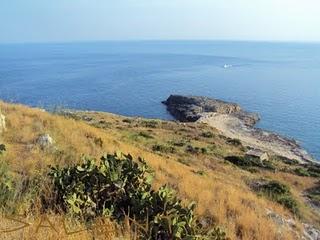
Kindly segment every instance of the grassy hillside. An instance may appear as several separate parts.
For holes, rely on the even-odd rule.
[[[41,222],[43,215],[41,208],[42,201],[39,192],[46,192],[50,196],[52,189],[46,175],[50,165],[64,167],[80,163],[83,156],[99,159],[104,154],[118,151],[132,155],[135,160],[141,156],[156,174],[153,186],[155,190],[166,183],[176,191],[179,197],[186,204],[193,200],[197,203],[196,213],[208,224],[221,227],[230,239],[297,239],[302,229],[302,223],[308,223],[320,227],[320,214],[306,202],[318,203],[319,192],[309,190],[318,188],[317,168],[309,166],[301,166],[292,161],[274,156],[268,162],[253,164],[244,162],[248,159],[243,158],[246,150],[237,140],[223,137],[214,129],[202,124],[185,124],[173,122],[124,117],[106,113],[88,112],[62,112],[54,114],[24,106],[0,102],[0,110],[6,118],[6,131],[1,135],[0,144],[4,144],[6,149],[0,156],[1,166],[11,172],[16,182],[23,182],[27,179],[33,178],[40,179],[37,184],[21,184],[14,197],[2,210],[1,226],[10,226],[11,222],[4,216],[9,213],[22,214],[24,218],[33,223]],[[54,224],[56,231],[49,231],[44,228],[37,229],[37,223],[28,228],[10,233],[0,233],[1,239],[20,239],[24,238],[51,239],[62,237],[69,239],[92,239],[92,231],[86,231],[68,237],[63,228],[62,214],[51,213],[49,219]],[[54,141],[53,146],[44,149],[36,142],[42,134],[49,134]],[[274,217],[268,216],[271,211],[287,219],[295,220],[294,227],[279,224]],[[108,223],[109,228],[113,228],[115,224],[107,219],[96,219]],[[21,197],[18,193],[22,190],[29,193]],[[107,235],[100,238],[107,239]]]

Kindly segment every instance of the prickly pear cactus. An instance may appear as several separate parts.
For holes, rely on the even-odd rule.
[[[89,220],[98,216],[105,216],[110,217],[118,221],[123,221],[127,218],[134,219],[140,225],[147,225],[140,233],[142,239],[154,239],[158,240],[175,239],[224,239],[224,233],[219,230],[211,231],[202,229],[194,214],[195,205],[193,202],[188,206],[184,206],[181,201],[171,189],[167,186],[163,186],[157,191],[152,190],[152,178],[153,174],[144,160],[140,158],[134,162],[131,155],[114,154],[112,155],[108,154],[97,161],[93,159],[84,159],[83,163],[79,165],[64,168],[52,167],[49,175],[52,179],[56,196],[55,202],[52,206],[58,206],[59,208],[76,216]]]

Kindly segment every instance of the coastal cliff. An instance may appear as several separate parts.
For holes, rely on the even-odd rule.
[[[302,163],[309,162],[314,160],[296,141],[272,132],[253,127],[260,119],[258,114],[245,111],[237,104],[200,96],[193,96],[171,95],[167,100],[162,102],[167,106],[167,110],[178,120],[184,122],[202,122],[214,127],[227,137],[239,139],[245,146],[278,155],[290,159],[296,160]]]

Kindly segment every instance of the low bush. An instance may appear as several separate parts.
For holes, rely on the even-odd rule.
[[[52,167],[49,175],[52,178],[56,197],[54,203],[50,206],[56,206],[65,211],[71,213],[76,216],[89,220],[98,216],[107,216],[118,221],[123,221],[128,217],[148,227],[140,233],[142,239],[153,239],[157,240],[174,239],[225,239],[225,234],[220,229],[216,228],[209,230],[203,228],[194,214],[195,204],[193,203],[187,206],[183,205],[180,199],[178,199],[174,191],[165,185],[156,191],[151,189],[152,176],[151,172],[144,160],[138,158],[138,162],[134,162],[130,155],[123,155],[116,154],[103,156],[97,165],[94,160],[86,159],[81,165],[77,165],[65,168]]]
[[[227,144],[229,144],[235,146],[242,146],[242,144],[240,140],[238,139],[231,138],[227,138],[227,142],[226,140]]]
[[[320,167],[317,165],[311,164],[307,164],[300,167],[295,168],[293,171],[293,173],[299,176],[310,177],[320,177]]]
[[[286,164],[291,165],[295,165],[299,164],[299,161],[294,159],[290,159],[282,156],[278,156],[279,155],[271,157],[276,161],[280,161]]]
[[[129,124],[133,122],[131,119],[127,118],[125,119],[123,119],[122,122],[127,123]]]
[[[14,196],[14,181],[13,176],[9,169],[9,167],[4,161],[0,160],[0,205],[2,210],[6,209],[9,202],[13,200]]]
[[[176,149],[174,147],[170,146],[163,145],[159,144],[154,145],[152,146],[152,150],[155,152],[170,153],[175,153],[176,151]]]
[[[0,155],[2,155],[6,150],[6,146],[4,144],[0,144]]]
[[[141,122],[141,124],[143,127],[152,128],[157,128],[158,126],[158,121],[154,120],[145,120]]]
[[[257,167],[269,170],[275,170],[275,166],[272,163],[272,162],[266,160],[262,161],[260,159],[252,157],[244,156],[229,156],[225,157],[225,160],[232,163],[237,166],[242,168],[246,170],[250,170],[255,167]]]
[[[294,173],[297,175],[302,176],[309,177],[310,175],[307,169],[303,168],[296,168],[295,170],[294,168]]]
[[[207,138],[213,138],[214,136],[215,135],[211,132],[209,131],[207,132],[203,132],[201,135],[202,137]]]
[[[5,162],[0,160],[0,212],[7,214],[14,214],[18,212],[23,212],[32,211],[35,206],[39,196],[40,196],[41,186],[45,185],[45,180],[40,178],[42,177],[37,175],[32,178],[29,178],[23,175],[16,176],[11,170],[9,165]]]
[[[289,187],[277,181],[271,181],[261,185],[259,190],[262,191],[271,197],[275,197],[280,195],[284,195],[290,193],[290,191]]]
[[[188,145],[186,148],[186,152],[188,152],[192,154],[198,154],[202,153],[203,154],[207,154],[208,152],[207,148],[201,147],[195,147],[191,145]]]
[[[150,134],[146,132],[140,132],[139,131],[138,136],[148,139],[153,139],[154,137]]]
[[[290,210],[293,214],[298,215],[299,215],[299,207],[297,201],[290,195],[284,195],[286,196],[282,196],[277,199],[277,202],[282,205],[286,208]]]
[[[170,144],[177,147],[181,147],[185,146],[186,143],[183,141],[170,141]]]
[[[290,210],[293,214],[298,215],[299,215],[299,209],[297,201],[294,199],[292,195],[288,186],[282,183],[273,180],[273,181],[266,182],[258,186],[257,190],[265,195],[270,199],[277,202],[285,207]]]
[[[320,166],[317,164],[313,164],[311,165],[307,168],[308,170],[309,175],[312,177],[320,177]]]

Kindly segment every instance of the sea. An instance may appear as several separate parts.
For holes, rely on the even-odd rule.
[[[170,94],[201,95],[238,103],[246,110],[259,113],[262,118],[257,127],[273,131],[295,139],[312,155],[320,161],[320,44],[316,43],[254,42],[222,41],[107,41],[103,42],[43,43],[8,44],[0,44],[0,98],[6,101],[25,104],[48,109],[59,107],[87,110],[105,111],[128,116],[140,116],[148,118],[172,119],[161,102],[168,98]]]

